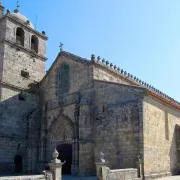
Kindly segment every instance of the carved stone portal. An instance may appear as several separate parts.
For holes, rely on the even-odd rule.
[[[65,160],[62,156],[61,158],[66,161],[66,160],[68,161],[65,165],[66,168],[66,164],[68,167],[70,166],[70,173],[72,174],[76,174],[78,173],[79,155],[78,146],[79,146],[77,125],[70,119],[62,114],[53,122],[48,131],[47,137],[49,141],[50,143],[51,141],[51,146],[49,150],[52,152],[53,152],[54,148],[57,148],[61,146],[63,147],[68,145],[71,146],[71,151],[68,151],[69,154],[68,157],[72,157],[70,165],[68,163],[69,163],[68,159],[66,158]],[[69,172],[69,168],[68,168],[68,172]]]

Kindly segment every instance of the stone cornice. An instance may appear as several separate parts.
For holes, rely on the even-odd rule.
[[[139,86],[139,84],[129,79],[123,75],[118,72],[118,71],[111,68],[103,64],[100,64],[96,62],[92,63],[95,64],[93,65],[104,70],[107,72],[112,74],[120,78],[121,80],[126,82],[130,84],[131,85],[135,86]]]
[[[157,99],[162,102],[168,105],[169,106],[170,106],[178,110],[180,110],[180,106],[179,105],[175,103],[170,100],[166,99],[168,98],[162,98],[164,97],[160,96],[153,92],[149,90],[148,89],[147,94],[155,98],[156,99]]]
[[[2,85],[9,88],[14,89],[18,91],[25,91],[29,93],[36,94],[38,95],[39,93],[32,91],[29,89],[27,89],[13,85],[2,81],[0,81],[0,85]]]
[[[157,98],[162,101],[167,103],[167,104],[172,106],[177,109],[180,110],[180,103],[167,95],[151,86],[135,77],[133,79],[130,75],[130,74],[125,71],[122,72],[117,70],[112,67],[108,67],[110,66],[104,64],[104,63],[93,61],[94,66],[96,66],[100,68],[105,70],[106,71],[119,77],[124,81],[128,82],[130,85],[137,86],[141,87],[146,88],[149,93],[147,94],[150,94],[155,97],[159,97]]]
[[[11,139],[25,140],[27,140],[27,138],[19,136],[10,136],[4,135],[0,135],[0,138]]]
[[[48,40],[48,37],[37,31],[32,28],[27,26],[16,19],[10,16],[10,14],[5,14],[0,20],[0,22],[6,18],[10,19],[16,23],[17,23],[22,26],[25,27],[25,28],[39,36],[41,36],[42,39],[47,40]]]
[[[158,97],[158,99],[162,101],[167,103],[167,104],[172,106],[177,109],[180,109],[180,103],[162,92],[158,90],[152,86],[142,81],[136,77],[132,77],[130,73],[128,73],[125,71],[121,69],[121,70],[115,66],[111,65],[113,64],[111,62],[109,67],[106,63],[105,65],[105,61],[101,63],[99,60],[95,61],[97,60],[91,58],[91,61],[87,60],[89,59],[82,58],[73,54],[64,51],[59,54],[62,54],[63,56],[67,56],[69,57],[73,59],[71,60],[77,60],[82,63],[85,64],[90,65],[92,64],[97,67],[103,69],[109,73],[110,73],[118,77],[124,81],[130,84],[130,85],[137,86],[147,89],[148,92],[150,92],[149,94],[153,95],[154,97]]]
[[[60,57],[63,56],[73,61],[77,61],[76,62],[88,65],[90,65],[93,63],[87,59],[83,58],[79,56],[77,56],[68,52],[64,51],[63,51],[59,53],[58,54],[56,58],[52,64],[43,78],[40,83],[41,85],[43,82],[49,74],[57,62]]]
[[[27,52],[30,54],[31,54],[31,56],[38,58],[45,62],[47,59],[47,58],[41,55],[35,53],[28,49],[24,47],[20,46],[17,44],[9,40],[5,39],[4,40],[0,42],[1,45],[2,42],[6,42],[16,47],[17,48],[18,48]]]
[[[180,110],[180,103],[172,98],[151,86],[135,77],[132,77],[131,74],[130,74],[123,70],[123,71],[117,68],[118,69],[114,69],[113,65],[112,67],[105,64],[105,61],[101,63],[100,61],[90,60],[80,57],[65,51],[61,51],[63,52],[60,52],[53,63],[44,77],[40,83],[41,84],[48,75],[58,60],[61,55],[69,58],[77,62],[88,65],[92,65],[96,67],[100,68],[120,78],[121,80],[126,82],[133,86],[140,87],[146,89],[147,94],[151,95],[158,98],[158,99],[179,110]]]
[[[145,87],[139,86],[136,84],[128,85],[130,84],[124,84],[116,82],[106,81],[105,80],[93,79],[93,81],[103,83],[111,84],[119,86],[131,87],[132,88],[141,89],[145,91],[147,91],[147,89]]]

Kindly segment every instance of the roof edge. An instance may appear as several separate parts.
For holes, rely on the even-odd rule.
[[[124,86],[136,88],[141,89],[146,91],[148,89],[140,86],[134,85],[124,84],[116,82],[112,82],[103,80],[93,79],[93,81],[97,81],[98,82],[111,84],[120,86]]]
[[[65,51],[60,51],[62,52],[59,52],[51,66],[48,70],[47,72],[41,81],[40,84],[40,86],[49,74],[53,68],[54,66],[57,62],[59,58],[59,57],[63,56],[70,59],[80,63],[87,64],[87,65],[91,64],[91,61],[87,60],[89,59],[83,58],[81,57]]]

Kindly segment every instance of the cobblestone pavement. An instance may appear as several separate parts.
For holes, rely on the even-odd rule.
[[[71,176],[63,176],[62,180],[96,180],[98,179],[94,176],[90,177],[85,177]]]
[[[158,180],[180,180],[180,176],[170,176],[172,177],[167,177],[155,179]]]

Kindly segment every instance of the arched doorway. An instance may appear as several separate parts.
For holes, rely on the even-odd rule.
[[[22,156],[20,155],[16,155],[14,158],[15,169],[15,173],[22,173]]]
[[[57,146],[57,150],[59,153],[59,155],[58,160],[59,158],[62,162],[66,161],[66,162],[62,167],[62,173],[65,174],[71,174],[72,157],[72,144],[62,144]]]

